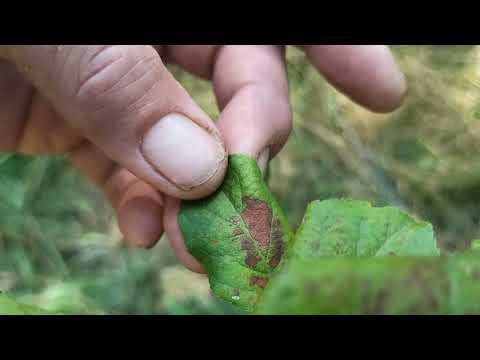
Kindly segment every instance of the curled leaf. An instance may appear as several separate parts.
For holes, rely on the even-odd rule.
[[[206,268],[212,290],[218,297],[248,311],[253,310],[263,290],[267,285],[271,275],[279,266],[285,253],[288,249],[293,235],[288,223],[279,206],[269,191],[255,159],[242,155],[230,155],[229,160],[229,168],[223,184],[216,193],[205,199],[194,201],[183,202],[178,217],[179,225],[189,251]]]

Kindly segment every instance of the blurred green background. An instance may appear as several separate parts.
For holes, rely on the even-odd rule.
[[[448,252],[464,249],[472,239],[480,237],[480,46],[417,46],[391,46],[408,80],[409,94],[404,106],[393,114],[381,115],[371,113],[354,104],[327,84],[308,63],[300,51],[289,47],[287,54],[295,127],[285,148],[271,164],[270,185],[293,224],[298,225],[308,202],[317,199],[345,197],[368,200],[377,205],[394,205],[432,223],[443,251]],[[0,156],[0,290],[19,300],[54,311],[101,314],[232,314],[233,309],[212,299],[206,277],[191,273],[180,266],[164,238],[153,250],[134,250],[124,247],[112,212],[103,195],[62,158],[32,157],[5,154]],[[200,105],[214,118],[219,115],[209,82],[195,78],[172,65],[172,71]]]

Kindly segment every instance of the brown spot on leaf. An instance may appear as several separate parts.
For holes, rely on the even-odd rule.
[[[235,228],[233,231],[233,235],[236,236],[243,235],[244,233],[244,231],[240,228]]]
[[[230,218],[231,222],[235,224],[239,224],[241,220],[242,219],[238,216],[234,216]]]
[[[268,282],[268,279],[266,278],[261,277],[257,276],[252,276],[250,279],[250,286],[257,286],[263,289],[264,288],[265,288]]]
[[[255,247],[252,240],[247,236],[246,236],[242,238],[241,242],[241,246],[242,250],[246,250],[247,252],[252,251],[254,252],[255,251]]]
[[[385,313],[385,310],[388,297],[388,290],[384,288],[378,291],[374,297],[370,308],[368,309],[367,309],[366,313],[370,315],[381,315]]]
[[[270,260],[268,264],[273,269],[277,267],[281,260],[283,256],[284,251],[284,247],[283,232],[281,224],[279,220],[275,218],[272,223],[271,239],[273,246]]]
[[[281,255],[275,254],[274,255],[270,260],[268,263],[271,268],[274,269],[278,266],[281,260]]]
[[[318,282],[317,282],[310,280],[305,282],[304,289],[306,294],[308,298],[313,298],[316,296],[317,296],[319,290],[319,286]]]
[[[267,251],[270,243],[270,231],[272,220],[272,210],[268,207],[266,203],[260,200],[247,198],[244,200],[245,204],[245,208],[242,213],[242,218],[249,229],[252,236],[258,243],[261,250],[263,251]]]
[[[251,268],[255,268],[255,267],[261,259],[256,253],[255,245],[254,244],[252,240],[247,236],[246,236],[242,238],[241,243],[241,248],[246,251],[246,256],[247,254],[245,261],[246,265]]]
[[[248,303],[252,306],[256,306],[254,305],[257,304],[258,300],[258,296],[255,295],[257,294],[254,294],[250,295],[248,299]]]
[[[479,281],[480,279],[480,271],[474,271],[473,273],[472,271],[472,276],[474,280]]]
[[[435,298],[433,294],[432,294],[429,300],[429,305],[432,310],[432,314],[433,313],[439,308],[439,304],[438,299]]]
[[[414,267],[411,271],[408,279],[406,285],[412,289],[410,291],[418,292],[416,297],[407,309],[406,313],[412,315],[420,314],[421,315],[432,314],[436,312],[440,305],[433,288],[434,284],[432,282],[433,270],[426,266],[421,267]],[[447,283],[441,285],[441,291],[449,291]]]
[[[245,262],[247,266],[248,266],[253,269],[254,268],[255,268],[258,263],[261,259],[258,255],[247,255]]]
[[[219,243],[219,241],[217,240],[213,240],[212,243],[212,245],[217,246]]]

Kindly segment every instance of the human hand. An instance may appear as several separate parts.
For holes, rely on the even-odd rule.
[[[188,45],[160,46],[0,46],[0,150],[27,154],[66,153],[77,167],[102,188],[117,214],[119,226],[128,242],[141,247],[152,247],[165,230],[178,257],[192,271],[202,271],[201,267],[186,251],[176,221],[180,200],[201,198],[214,192],[222,182],[227,163],[227,153],[243,153],[257,158],[263,170],[283,146],[292,127],[283,47],[278,46]],[[407,86],[386,46],[342,46],[304,46],[312,63],[336,87],[361,105],[378,112],[389,112],[400,105]],[[221,114],[216,124],[196,104],[165,67],[166,62],[177,63],[194,74],[212,81]]]

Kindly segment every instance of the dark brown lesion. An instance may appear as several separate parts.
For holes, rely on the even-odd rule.
[[[268,283],[268,279],[263,277],[257,276],[253,276],[251,277],[250,278],[250,286],[257,286],[263,289],[264,288],[266,287]]]
[[[244,233],[244,232],[240,227],[239,229],[238,227],[233,230],[233,235],[236,236],[243,235]]]
[[[254,269],[260,261],[262,259],[257,255],[247,255],[245,262],[247,266],[251,267],[250,268]]]
[[[244,198],[245,207],[241,217],[248,229],[251,237],[247,236],[243,237],[241,241],[242,250],[246,250],[246,258],[245,262],[252,270],[261,261],[261,257],[257,252],[254,241],[258,244],[259,249],[266,253],[268,250],[270,254],[270,259],[268,262],[269,267],[273,270],[279,265],[284,253],[284,236],[282,226],[280,222],[274,215],[270,207],[264,201],[248,198]],[[244,234],[244,231],[238,227],[233,230],[233,236],[239,236]]]
[[[264,201],[249,198],[245,198],[244,201],[245,207],[242,213],[242,218],[249,230],[251,235],[258,244],[262,251],[267,251],[270,243],[270,230],[273,216],[272,211]]]
[[[365,310],[365,314],[368,315],[380,315],[385,314],[385,310],[387,305],[388,297],[389,293],[387,289],[380,289],[375,295],[371,304],[367,304],[367,306]]]
[[[241,246],[242,250],[246,251],[246,256],[247,254],[245,261],[246,265],[251,268],[255,268],[258,263],[261,259],[260,256],[257,255],[254,243],[253,243],[252,239],[247,236],[246,236],[242,238],[241,242]]]
[[[241,219],[239,216],[234,216],[230,218],[230,221],[234,224],[238,225],[240,223]]]
[[[275,269],[279,264],[283,256],[284,252],[284,244],[283,231],[282,226],[280,222],[277,218],[274,218],[272,224],[271,238],[272,246],[271,257],[268,263],[271,269]]]
[[[472,278],[476,281],[480,281],[480,271],[476,270],[477,271],[473,271],[471,275],[472,275]]]
[[[311,280],[307,280],[304,285],[304,291],[307,296],[307,298],[315,298],[318,294],[320,290],[320,285],[317,281]]]

